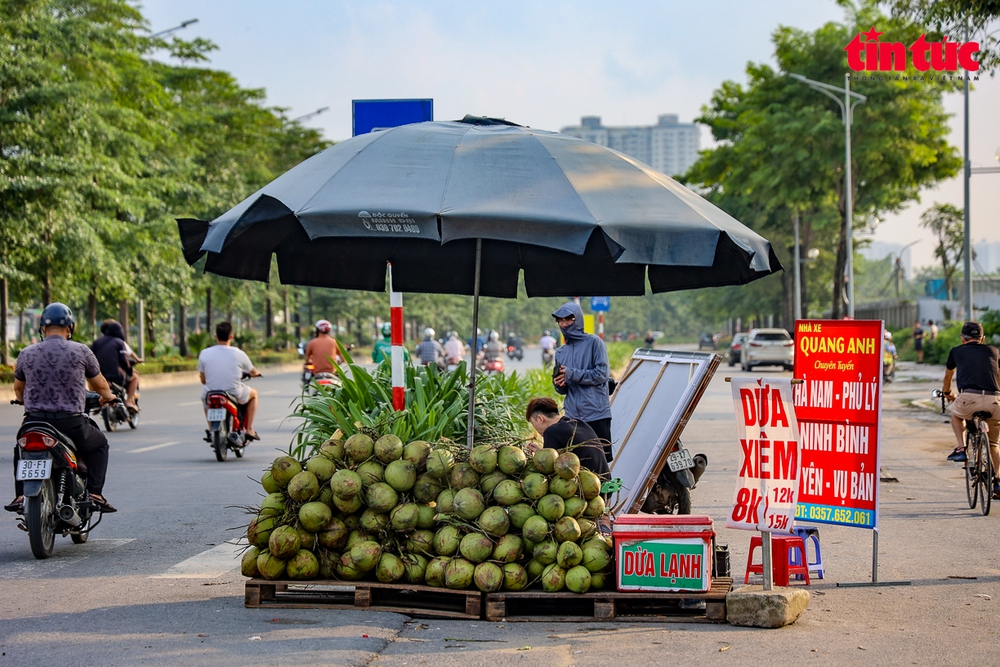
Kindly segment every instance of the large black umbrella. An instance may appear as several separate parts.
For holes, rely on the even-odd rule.
[[[424,122],[355,137],[335,145],[296,166],[213,221],[178,220],[186,260],[193,264],[207,253],[206,271],[229,277],[267,281],[273,254],[277,256],[281,283],[379,291],[386,290],[386,263],[391,263],[395,291],[474,295],[474,331],[478,314],[478,295],[516,298],[519,272],[523,271],[528,296],[606,295],[643,296],[647,282],[653,292],[747,283],[782,269],[768,241],[685,187],[628,156],[573,137],[484,118],[468,117],[456,122]]]

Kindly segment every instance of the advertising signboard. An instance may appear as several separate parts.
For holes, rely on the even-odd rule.
[[[800,474],[799,432],[793,403],[791,379],[787,378],[733,378],[732,385],[738,436],[742,454],[732,508],[726,520],[727,527],[790,534],[794,523]]]
[[[879,462],[882,377],[883,322],[855,320],[799,320],[795,326],[794,377],[803,381],[794,387],[794,401],[801,437],[801,473],[796,520],[877,529],[878,518]]]
[[[374,131],[415,123],[433,120],[433,99],[374,99],[370,100],[352,100],[353,136],[364,134]]]

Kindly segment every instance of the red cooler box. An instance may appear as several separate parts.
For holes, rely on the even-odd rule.
[[[712,548],[715,535],[711,517],[698,515],[674,515],[624,514],[614,520],[613,533],[616,556],[616,583],[619,591],[681,591],[704,592],[711,588]]]

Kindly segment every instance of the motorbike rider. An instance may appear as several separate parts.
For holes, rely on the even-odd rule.
[[[90,418],[84,414],[87,387],[100,394],[101,405],[111,403],[116,399],[103,375],[97,359],[86,345],[71,341],[75,325],[74,315],[67,305],[56,302],[48,305],[42,312],[40,331],[42,340],[23,349],[17,359],[14,386],[16,399],[22,402],[25,410],[23,423],[40,421],[48,423],[73,441],[78,455],[88,467],[87,483],[91,501],[105,514],[117,511],[102,495],[107,469],[109,450],[107,439]],[[16,499],[4,507],[8,511],[24,513],[23,482],[15,482]],[[14,463],[16,468],[19,452],[15,446]]]
[[[568,302],[552,313],[567,342],[556,351],[553,381],[556,392],[565,396],[564,409],[566,416],[587,423],[604,442],[604,449],[608,461],[612,461],[611,432],[611,415],[608,384],[610,376],[608,354],[604,343],[598,336],[586,333],[583,328],[583,316],[581,307],[574,302]]]
[[[444,362],[446,356],[446,352],[444,346],[434,338],[435,334],[434,329],[427,327],[423,333],[423,340],[417,345],[416,352],[422,365],[436,365],[441,366]]]
[[[600,441],[593,429],[584,422],[559,415],[559,410],[555,401],[549,397],[531,398],[526,409],[526,418],[537,433],[543,437],[543,444],[545,448],[563,449],[567,447],[574,447],[572,451],[579,457],[581,467],[592,471],[604,480],[609,477],[609,466]],[[528,443],[527,448],[533,453],[540,448],[534,443]]]
[[[989,412],[991,416],[986,422],[989,428],[988,438],[994,471],[993,490],[995,498],[1000,490],[1000,480],[995,476],[1000,467],[1000,380],[998,376],[998,363],[1000,352],[996,347],[984,344],[983,328],[979,322],[965,322],[961,330],[961,345],[952,348],[948,356],[942,391],[948,399],[954,402],[951,412],[951,422],[958,446],[947,458],[952,461],[963,462],[967,460],[964,438],[965,420],[971,419],[974,413],[981,411]],[[954,376],[958,394],[951,388]]]
[[[506,350],[505,346],[499,342],[499,334],[495,331],[491,331],[489,334],[488,341],[483,348],[483,355],[484,361],[490,361],[496,359],[500,359]]]
[[[259,373],[243,350],[232,347],[233,331],[231,323],[224,321],[216,325],[216,344],[206,348],[199,354],[197,367],[203,387],[202,401],[210,391],[223,391],[234,397],[240,405],[246,406],[245,421],[245,429],[247,440],[260,440],[253,428],[253,422],[256,411],[258,394],[256,390],[242,381],[242,374],[247,373],[251,377],[260,377]]]
[[[444,345],[447,362],[449,366],[459,364],[463,359],[466,353],[465,346],[458,337],[456,331],[450,332]]]
[[[125,405],[130,412],[138,412],[135,398],[138,387],[139,375],[132,370],[132,364],[142,362],[131,350],[125,341],[124,331],[120,323],[112,319],[103,321],[100,327],[101,336],[92,343],[90,347],[99,362],[102,374],[109,384],[113,383],[126,388],[127,394]]]
[[[343,362],[335,338],[331,337],[332,324],[327,319],[320,319],[315,324],[316,336],[309,341],[306,347],[304,355],[304,363],[307,368],[311,363],[313,376],[323,373],[333,374],[335,370],[334,365]]]

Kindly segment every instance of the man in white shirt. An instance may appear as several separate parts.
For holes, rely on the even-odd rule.
[[[202,399],[209,391],[224,391],[233,396],[239,404],[246,406],[246,418],[245,429],[249,439],[259,439],[253,428],[253,422],[257,406],[257,391],[242,381],[243,372],[252,377],[261,376],[244,351],[231,346],[233,338],[231,322],[220,322],[216,327],[216,345],[204,349],[199,355],[197,368],[203,385]]]

